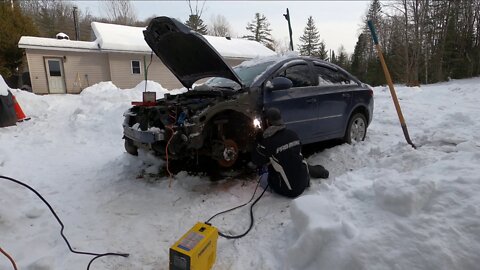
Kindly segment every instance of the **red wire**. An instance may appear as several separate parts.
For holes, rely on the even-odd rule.
[[[166,145],[166,152],[167,172],[169,173],[169,177],[173,177],[171,176],[173,175],[169,169],[169,162],[168,151],[168,147],[173,137],[174,130],[173,129],[171,126],[167,126],[168,129],[170,129],[172,134]]]
[[[165,150],[166,153],[167,171],[169,175],[170,180],[169,187],[171,186],[172,174],[169,168],[169,163],[168,148],[171,141],[173,139],[174,131],[172,127],[173,127],[173,124],[169,125],[171,126],[165,126],[171,131],[171,135],[166,145]],[[169,114],[169,117],[172,118],[175,123],[176,120],[176,113],[174,110],[174,113],[175,115]]]
[[[18,269],[15,262],[11,256],[0,247],[0,252],[8,258],[13,266],[14,270],[18,270]]]

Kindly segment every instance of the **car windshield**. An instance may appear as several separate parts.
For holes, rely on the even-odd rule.
[[[274,61],[267,61],[269,62],[264,62],[253,65],[243,66],[245,65],[240,65],[233,68],[234,71],[241,81],[245,86],[250,86],[253,82],[255,78],[266,70],[268,66],[274,63]],[[211,87],[216,87],[227,88],[235,90],[239,90],[241,87],[239,84],[229,79],[224,78],[220,77],[213,77],[204,84]]]

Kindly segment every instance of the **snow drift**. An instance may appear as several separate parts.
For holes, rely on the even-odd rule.
[[[412,88],[396,86],[411,137],[419,149],[415,150],[405,142],[387,87],[375,87],[375,113],[365,141],[355,145],[338,145],[309,157],[309,163],[323,165],[331,171],[329,180],[314,179],[310,188],[304,195],[294,200],[267,193],[254,209],[256,220],[255,228],[245,237],[234,241],[219,238],[216,269],[477,269],[480,264],[480,128],[480,77]],[[84,90],[81,95],[62,95],[40,96],[18,90],[13,90],[26,113],[33,120],[0,130],[0,174],[14,177],[33,186],[49,200],[66,226],[65,233],[75,248],[80,250],[126,252],[132,255],[128,258],[105,257],[95,262],[91,269],[168,269],[168,247],[198,221],[204,221],[217,212],[241,204],[249,199],[256,185],[254,179],[231,179],[213,183],[202,177],[178,173],[174,179],[149,177],[149,173],[155,173],[163,162],[143,151],[138,158],[124,153],[122,137],[122,115],[133,100],[140,100],[144,85],[123,91],[110,83],[101,83]],[[0,245],[16,259],[20,269],[85,269],[90,257],[70,254],[59,234],[59,226],[38,199],[23,188],[0,180]],[[225,233],[241,233],[248,227],[248,208],[213,219],[212,223]],[[166,91],[159,85],[149,81],[146,85],[160,96]],[[0,269],[10,269],[8,262],[0,258]]]

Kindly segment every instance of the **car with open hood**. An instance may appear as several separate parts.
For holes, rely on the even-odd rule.
[[[232,167],[242,154],[248,155],[252,148],[257,131],[263,128],[262,113],[271,106],[280,109],[284,124],[298,134],[303,145],[336,138],[341,138],[348,142],[361,141],[365,138],[368,126],[372,119],[373,111],[373,93],[372,89],[341,68],[331,63],[311,57],[304,57],[292,54],[253,59],[232,68],[227,65],[222,57],[208,42],[203,36],[174,19],[166,17],[157,17],[151,21],[144,33],[145,40],[159,58],[189,91],[175,95],[165,94],[164,98],[134,106],[126,112],[123,126],[126,152],[137,156],[138,148],[145,148],[168,160],[182,160],[195,163],[204,158],[216,160],[221,167]],[[197,85],[200,80],[205,82]]]

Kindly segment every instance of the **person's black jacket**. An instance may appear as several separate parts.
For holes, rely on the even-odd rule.
[[[283,126],[270,126],[265,131],[261,137],[257,139],[256,147],[252,153],[252,162],[258,166],[263,166],[269,163],[268,170],[268,182],[273,191],[279,194],[289,197],[298,197],[309,185],[310,180],[306,163],[301,154],[301,144],[297,134]]]

